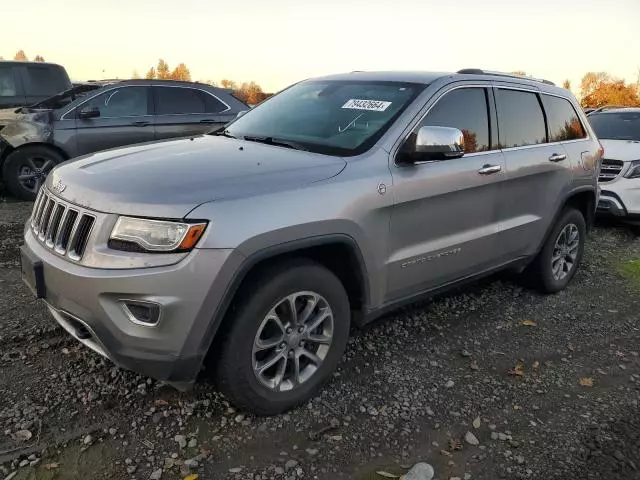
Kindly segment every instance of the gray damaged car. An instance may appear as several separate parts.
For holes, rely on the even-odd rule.
[[[154,80],[132,80],[126,81],[84,83],[31,106],[18,109],[13,118],[0,132],[0,168],[2,180],[12,194],[21,199],[33,200],[46,177],[54,166],[68,159],[102,150],[164,139],[202,134],[216,129],[234,119],[238,113],[249,108],[228,90],[198,83]]]
[[[469,69],[458,73],[353,73],[302,81],[257,106],[215,134],[123,148],[89,155],[53,169],[25,227],[21,256],[24,281],[46,304],[53,318],[80,342],[122,366],[186,389],[192,385],[205,363],[226,396],[239,407],[260,414],[273,414],[295,406],[314,396],[335,371],[346,347],[351,325],[361,326],[398,306],[505,268],[516,270],[544,293],[564,290],[578,270],[598,200],[597,177],[603,150],[572,93],[545,82]]]

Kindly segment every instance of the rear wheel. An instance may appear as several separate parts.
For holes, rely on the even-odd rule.
[[[23,200],[35,200],[40,187],[44,184],[47,176],[54,167],[65,159],[59,153],[51,148],[37,145],[39,146],[28,146],[17,150],[9,154],[4,163],[3,168],[3,180],[6,184],[9,191],[16,197]]]
[[[564,289],[574,276],[581,262],[586,238],[586,222],[581,212],[573,208],[566,208],[559,217],[551,233],[546,240],[541,251],[524,274],[542,291],[548,293],[554,293]]]
[[[265,270],[244,287],[227,323],[230,327],[219,343],[221,350],[216,366],[216,375],[219,387],[232,403],[245,410],[260,415],[273,415],[294,407],[308,400],[325,384],[337,367],[348,341],[350,322],[350,308],[347,295],[339,279],[329,270],[313,262],[299,261],[281,265]]]

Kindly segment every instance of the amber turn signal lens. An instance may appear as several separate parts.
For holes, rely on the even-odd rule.
[[[193,248],[197,243],[201,237],[205,230],[207,224],[193,224],[189,229],[184,238],[180,244],[177,250],[188,250]]]

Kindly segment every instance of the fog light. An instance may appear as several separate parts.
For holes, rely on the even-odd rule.
[[[136,324],[146,326],[154,326],[158,324],[160,317],[161,310],[160,306],[154,303],[138,301],[123,300],[122,303],[125,312],[131,321]]]

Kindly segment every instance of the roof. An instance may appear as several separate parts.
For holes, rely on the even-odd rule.
[[[546,92],[555,92],[563,90],[547,80],[538,79],[529,77],[500,72],[496,72],[477,69],[464,69],[457,72],[400,71],[357,71],[315,78],[312,80],[349,80],[398,82],[415,83],[428,85],[439,79],[447,77],[452,79],[467,80],[500,81],[535,86]]]
[[[453,75],[452,73],[440,72],[404,71],[353,71],[355,72],[331,75],[315,78],[313,80],[350,80],[373,81],[380,81],[401,82],[414,83],[429,84],[438,79],[447,76]]]
[[[229,89],[199,82],[164,79],[105,79],[103,80],[91,80],[74,82],[80,84],[91,84],[93,83],[105,85],[117,84],[128,85],[165,85],[184,86],[212,88],[220,90],[229,91]]]
[[[24,64],[33,65],[46,65],[53,66],[61,68],[64,68],[60,65],[55,63],[49,62],[32,61],[10,60],[0,60],[0,63],[4,65],[14,64],[19,65],[26,65]]]
[[[602,107],[595,110],[589,113],[589,115],[596,114],[618,113],[625,112],[636,113],[640,113],[640,107],[628,107],[617,106],[613,107]]]

